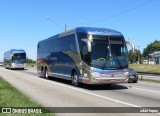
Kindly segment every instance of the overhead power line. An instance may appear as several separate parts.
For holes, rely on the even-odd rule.
[[[47,20],[49,20],[55,24],[57,24],[55,25],[62,29],[64,29],[65,32],[67,29],[66,23],[64,27],[62,26],[51,18],[50,17],[46,17]]]
[[[126,10],[113,15],[105,18],[101,19],[98,20],[90,23],[85,24],[87,25],[97,23],[108,20],[113,18],[127,13],[139,8],[148,4],[154,1],[155,0],[149,0],[147,1],[132,8]]]
[[[50,17],[46,17],[46,19],[51,21],[52,22],[57,26],[62,29],[64,28],[58,23],[51,18]]]

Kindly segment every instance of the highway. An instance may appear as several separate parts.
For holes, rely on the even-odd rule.
[[[108,88],[105,86],[90,86],[82,84],[78,87],[73,87],[70,83],[72,82],[59,79],[53,79],[47,80],[42,78],[37,75],[36,69],[32,68],[31,68],[24,70],[13,70],[5,69],[2,67],[0,67],[0,76],[10,83],[15,87],[26,95],[30,97],[34,100],[41,104],[45,107],[160,107],[160,84],[151,83],[138,81],[138,83],[129,83],[114,85],[110,87],[112,88]],[[154,114],[148,113],[137,113],[136,115],[144,116],[155,115],[160,115],[159,113]],[[131,115],[135,116],[135,114],[133,113],[121,113],[117,115],[120,116],[126,116]],[[76,116],[74,115],[79,115],[79,113],[75,114],[65,113],[57,113],[57,115],[65,115],[69,116],[71,115]],[[91,116],[96,115],[98,114],[90,112],[84,115]],[[116,114],[114,113],[108,113],[107,115],[111,115],[112,116]],[[105,113],[99,113],[98,115],[102,115],[106,115]]]

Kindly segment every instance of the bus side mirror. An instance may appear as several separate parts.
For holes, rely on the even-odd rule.
[[[91,50],[92,46],[91,48],[91,42],[89,40],[87,44],[88,48],[88,52],[89,52],[93,51]]]

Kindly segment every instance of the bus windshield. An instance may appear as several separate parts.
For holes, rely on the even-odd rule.
[[[123,68],[128,67],[128,58],[126,45],[125,45],[123,37],[103,36],[93,36],[93,41],[91,42],[92,48],[91,55],[90,53],[91,61],[91,66],[103,69],[119,69]]]
[[[123,36],[106,36],[96,35],[92,35],[91,48],[91,52],[88,52],[87,49],[87,42],[80,42],[83,43],[80,47],[81,53],[81,57],[84,62],[93,67],[99,68],[102,69],[112,69],[110,70],[116,69],[120,69],[128,67],[128,54],[127,49]],[[84,40],[83,38],[82,41]]]
[[[14,53],[14,55],[12,57],[12,62],[15,63],[26,63],[26,54],[24,53]]]

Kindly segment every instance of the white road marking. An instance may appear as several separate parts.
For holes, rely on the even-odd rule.
[[[12,71],[15,73],[20,74],[26,76],[33,77],[31,78],[39,79],[39,80],[54,84],[67,88],[81,92],[91,95],[101,98],[112,101],[116,103],[120,103],[131,107],[142,107],[137,105],[136,105],[125,102],[111,98],[100,95],[93,93],[90,92],[82,89],[67,85],[52,81],[49,81],[41,78],[37,78],[37,77],[26,74],[25,74],[18,72]]]
[[[152,92],[159,93],[160,95],[160,91],[151,90],[140,88],[136,87],[132,87],[132,88],[140,90]]]

